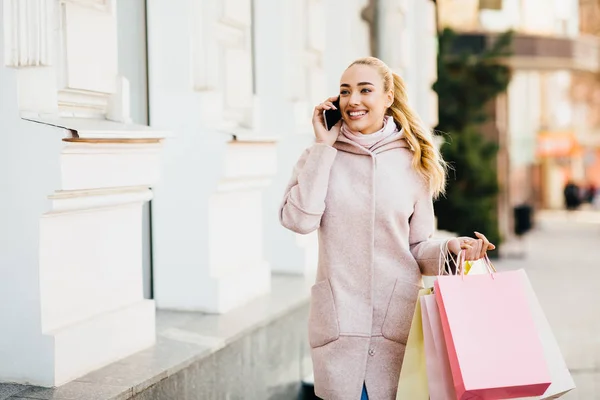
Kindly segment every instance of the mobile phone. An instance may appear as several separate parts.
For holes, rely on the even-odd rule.
[[[323,111],[325,126],[327,130],[331,130],[333,126],[339,122],[342,118],[342,114],[341,114],[339,102],[340,98],[339,97],[332,104],[337,108]]]

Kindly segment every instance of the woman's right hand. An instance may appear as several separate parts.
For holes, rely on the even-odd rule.
[[[322,143],[331,146],[335,143],[340,132],[342,121],[342,119],[332,127],[331,130],[327,130],[324,120],[323,111],[337,108],[332,104],[337,98],[337,96],[329,98],[315,107],[312,120],[313,128],[317,143]]]

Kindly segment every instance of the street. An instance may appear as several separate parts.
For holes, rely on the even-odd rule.
[[[578,211],[571,214],[558,211],[540,213],[535,229],[523,240],[524,258],[504,258],[494,263],[499,270],[525,268],[550,323],[578,388],[562,398],[582,400],[600,399],[600,293],[598,286],[600,279],[600,213],[592,211]]]

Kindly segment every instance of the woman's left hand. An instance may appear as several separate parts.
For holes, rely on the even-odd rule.
[[[457,256],[461,250],[465,250],[465,260],[472,261],[484,258],[488,250],[493,250],[497,247],[490,242],[484,235],[478,232],[475,232],[477,239],[469,237],[460,237],[451,239],[448,243],[448,249]]]

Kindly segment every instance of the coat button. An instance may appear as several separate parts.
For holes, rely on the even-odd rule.
[[[369,349],[368,353],[370,356],[374,356],[375,354],[375,350],[371,348],[372,349]]]

